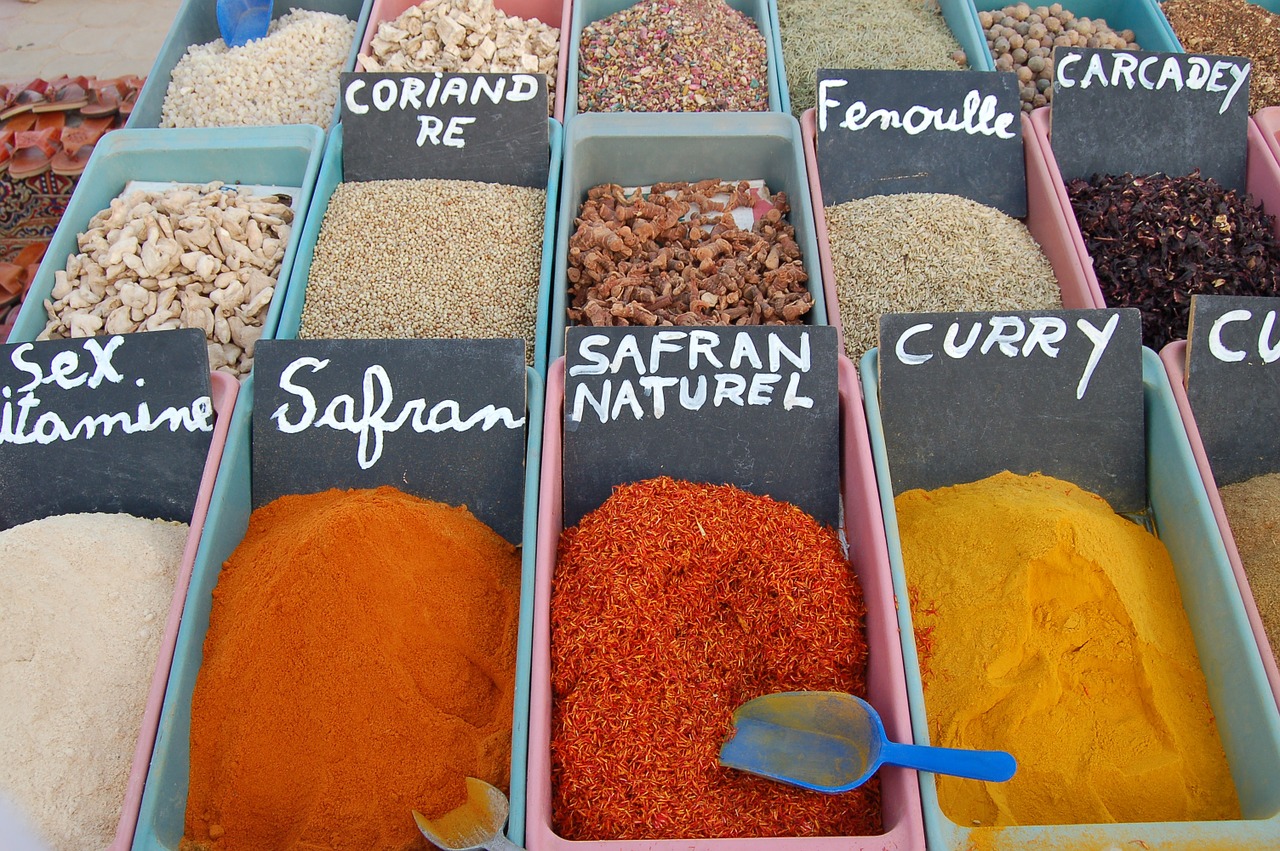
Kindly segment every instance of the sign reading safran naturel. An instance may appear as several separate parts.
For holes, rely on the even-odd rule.
[[[826,525],[838,525],[839,437],[835,328],[827,326],[569,328],[567,333],[563,455],[564,525],[574,525],[607,499],[616,485],[662,476],[714,484],[732,484],[751,492],[794,504]]]
[[[876,195],[912,193],[948,193],[977,201],[1019,218],[1027,214],[1026,185],[1017,76],[982,72],[885,71],[819,69],[817,77],[817,135],[818,166],[824,204],[831,205]]]
[[[1250,60],[1239,57],[1076,48],[1055,48],[1051,145],[1064,181],[1089,178],[1094,174],[1165,174],[1175,178],[1199,169],[1202,178],[1217,180],[1225,189],[1245,190]]]
[[[1114,510],[1124,513],[1143,511],[1147,503],[1140,314],[1131,309],[907,314],[884,314],[880,321],[879,390],[882,421],[894,494],[921,487],[926,490],[979,480],[1004,470],[1022,474],[1040,472],[1069,481],[1107,499]]]
[[[1277,437],[1277,424],[1280,420],[1280,298],[1193,295],[1188,336],[1186,391],[1218,487],[1245,481],[1259,475],[1280,472],[1280,441]]]
[[[282,495],[320,492],[332,488],[370,488],[388,484],[419,497],[467,507],[506,539],[518,544],[522,537],[527,390],[523,343],[517,340],[260,340],[255,353],[253,416],[252,499],[256,508]]]
[[[548,179],[549,149],[547,79],[541,74],[455,73],[343,73],[342,78],[343,178],[347,181],[430,178],[466,180],[545,188]]]
[[[126,513],[141,517],[190,522],[213,433],[214,417],[206,344],[201,330],[190,329],[0,345],[0,529],[57,514],[89,512]]]

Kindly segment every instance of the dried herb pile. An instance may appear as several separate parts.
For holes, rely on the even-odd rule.
[[[1144,344],[1158,350],[1169,341],[1186,338],[1191,294],[1254,296],[1280,296],[1280,247],[1273,230],[1273,219],[1249,196],[1225,190],[1216,181],[1203,179],[1198,171],[1186,176],[1094,175],[1090,180],[1074,179],[1066,187],[1107,306],[1141,308]]]
[[[551,601],[552,721],[552,817],[556,833],[569,840],[622,840],[770,836],[871,835],[882,833],[878,779],[846,795],[827,795],[787,786],[718,765],[719,747],[731,732],[733,709],[756,696],[787,690],[835,690],[866,696],[866,652],[863,597],[836,535],[794,506],[733,488],[661,478],[618,487],[608,502],[561,535]]]
[[[785,219],[790,210],[785,193],[753,188],[745,181],[734,184],[712,179],[692,184],[684,182],[654,184],[649,192],[627,193],[620,185],[604,184],[591,188],[575,222],[577,227],[569,242],[569,319],[576,323],[604,326],[801,324],[814,303],[792,226]],[[755,224],[744,228],[735,219],[734,212]]]
[[[1253,113],[1264,107],[1280,105],[1280,15],[1248,0],[1168,0],[1160,4],[1177,37],[1187,52],[1192,53],[1248,57],[1253,64],[1249,85],[1249,112]]]

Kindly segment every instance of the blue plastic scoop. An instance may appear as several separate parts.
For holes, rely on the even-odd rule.
[[[864,784],[882,764],[886,764],[998,783],[1010,779],[1016,771],[1016,760],[1007,752],[938,748],[889,742],[879,715],[868,703],[852,695],[834,692],[785,692],[758,697],[740,706],[734,713],[734,736],[721,746],[720,764],[812,790],[833,793],[845,792]]]
[[[266,37],[273,12],[273,0],[216,0],[216,15],[220,33],[225,43],[230,47],[239,47],[252,40]]]

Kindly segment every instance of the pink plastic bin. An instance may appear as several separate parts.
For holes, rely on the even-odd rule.
[[[555,86],[555,97],[552,117],[563,122],[571,14],[571,0],[495,0],[495,7],[506,14],[526,19],[535,18],[543,23],[560,29],[560,41]],[[392,21],[409,8],[419,4],[420,0],[374,0],[370,12],[359,55],[371,56],[371,43],[381,22]],[[361,66],[357,64],[355,70],[359,72]]]
[[[1218,493],[1218,488],[1194,418],[1185,387],[1187,341],[1179,340],[1167,344],[1160,352],[1172,389],[1175,401],[1189,439],[1191,450],[1207,492],[1208,501],[1221,532],[1228,558],[1240,589],[1245,611],[1258,645],[1266,675],[1278,708],[1280,708],[1280,669],[1276,664],[1271,645],[1264,629],[1225,511]]]
[[[919,788],[915,771],[891,767],[881,769],[884,834],[872,837],[777,838],[581,842],[564,840],[553,831],[551,820],[550,722],[551,707],[549,629],[551,581],[562,524],[562,437],[565,363],[562,356],[549,369],[546,398],[537,554],[529,742],[526,844],[530,851],[623,851],[628,848],[649,851],[923,851],[925,846]],[[890,739],[911,742],[905,680],[883,521],[878,496],[860,387],[853,364],[841,355],[839,359],[843,508],[850,560],[861,584],[867,604],[867,638],[870,650],[869,699],[882,716]]]
[[[1099,307],[1106,306],[1090,257],[1069,200],[1063,179],[1051,147],[1051,107],[1042,107],[1032,111],[1030,122],[1051,182],[1051,190],[1056,197],[1061,217],[1066,223],[1072,245],[1079,257],[1086,281]],[[1263,132],[1255,118],[1249,119],[1247,135],[1246,191],[1254,196],[1273,215],[1280,213],[1280,164],[1271,150],[1280,150],[1280,141],[1275,139],[1275,131],[1280,123],[1280,109],[1276,109],[1270,136],[1276,148],[1269,150]],[[1280,217],[1276,219],[1275,231],[1280,237]]]
[[[1276,162],[1280,164],[1280,106],[1265,107],[1253,115],[1252,119],[1263,136],[1263,140]],[[1273,214],[1277,211],[1272,210]]]
[[[1029,123],[1024,116],[1023,125],[1028,211],[1025,223],[1050,262],[1060,286],[1064,308],[1070,309],[1103,307],[1095,282],[1092,290],[1078,254],[1075,250],[1060,207],[1054,195],[1050,177],[1042,150],[1034,138]],[[843,329],[836,292],[836,277],[832,260],[823,200],[819,179],[817,153],[816,111],[812,108],[805,111],[801,118],[802,135],[811,196],[813,203],[821,271],[825,291],[829,323],[837,328],[842,352],[844,347]]]
[[[195,507],[160,646],[128,778],[120,821],[109,851],[126,851],[131,847],[167,684],[177,636],[191,575],[224,445],[240,382],[225,374],[215,371],[211,374],[212,398],[216,416],[212,440],[200,483]]]

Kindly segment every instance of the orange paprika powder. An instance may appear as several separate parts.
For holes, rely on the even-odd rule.
[[[410,816],[414,808],[433,818],[463,803],[468,775],[508,788],[520,577],[519,551],[467,511],[384,488],[283,497],[253,512],[246,537],[226,563],[218,580],[192,706],[191,773],[183,851],[326,849],[370,851],[428,847]]]

